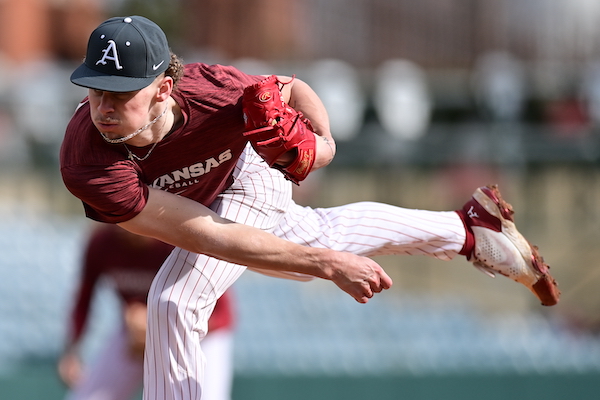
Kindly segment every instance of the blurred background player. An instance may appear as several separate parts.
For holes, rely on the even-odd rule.
[[[146,331],[146,299],[153,277],[174,247],[157,240],[132,234],[117,226],[108,224],[96,227],[92,232],[85,250],[81,274],[69,325],[66,347],[58,363],[59,376],[70,389],[67,400],[131,400],[140,392],[143,379],[143,359]],[[202,342],[207,361],[203,399],[212,400],[229,400],[233,375],[232,358],[233,336],[233,315],[230,290],[218,300],[209,322],[209,333]],[[80,353],[84,332],[89,318],[94,291],[99,283],[105,281],[112,286],[122,305],[122,321],[108,339],[91,366],[84,368]]]

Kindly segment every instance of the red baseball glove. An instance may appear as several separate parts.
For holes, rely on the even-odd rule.
[[[256,152],[271,166],[282,171],[286,178],[297,184],[308,176],[315,161],[316,149],[316,140],[311,123],[301,112],[295,110],[284,102],[281,89],[284,85],[274,74],[267,78],[246,88],[243,95],[242,102],[245,124],[244,136],[248,138]],[[281,165],[279,161],[280,157],[288,152],[292,152],[293,160],[286,165]]]

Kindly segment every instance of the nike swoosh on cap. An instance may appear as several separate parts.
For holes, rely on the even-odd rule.
[[[160,62],[160,63],[152,66],[153,70],[157,70],[164,62],[164,60]]]

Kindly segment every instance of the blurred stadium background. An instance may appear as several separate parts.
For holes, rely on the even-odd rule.
[[[79,203],[64,190],[57,169],[57,154],[65,124],[85,91],[70,84],[67,77],[84,55],[88,33],[101,21],[112,15],[141,14],[156,20],[168,32],[173,50],[187,61],[233,64],[251,73],[296,74],[314,86],[328,107],[340,150],[334,163],[301,186],[296,194],[298,202],[321,207],[362,200],[382,201],[407,207],[444,210],[459,208],[477,186],[499,182],[507,199],[516,207],[518,227],[540,247],[564,293],[560,305],[545,309],[522,287],[502,278],[489,279],[461,259],[447,263],[415,257],[378,259],[395,280],[394,288],[361,306],[327,282],[294,283],[246,273],[235,285],[238,314],[234,400],[271,399],[593,399],[600,389],[600,269],[598,265],[600,220],[600,3],[595,0],[93,0],[0,0],[0,333],[0,399],[61,399],[64,391],[53,368],[62,343],[81,251],[89,228]],[[115,322],[115,301],[107,290],[96,304],[85,355],[92,358],[98,342]]]

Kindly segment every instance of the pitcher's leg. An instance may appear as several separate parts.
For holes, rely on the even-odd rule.
[[[460,210],[443,212],[408,209],[379,203],[367,202],[316,210],[294,206],[276,230],[276,234],[298,243],[312,246],[329,248],[367,256],[392,254],[427,255],[446,260],[451,259],[458,254],[463,255],[479,269],[490,275],[500,274],[526,286],[540,299],[543,305],[551,306],[559,302],[560,292],[556,282],[549,272],[549,266],[545,263],[538,250],[517,229],[514,222],[512,207],[503,200],[497,185],[477,188],[472,197]]]
[[[175,249],[156,276],[151,287],[148,298],[148,330],[145,355],[144,378],[144,400],[201,400],[205,360],[201,347],[201,342],[207,332],[209,319],[216,301],[223,293],[244,271],[245,267],[179,249]]]
[[[466,235],[464,224],[455,211],[432,211],[409,209],[376,202],[360,202],[336,207],[312,209],[295,205],[286,216],[274,233],[296,243],[312,246],[328,248],[368,256],[398,254],[413,255],[422,254],[446,260],[451,259],[460,252],[464,244]]]

